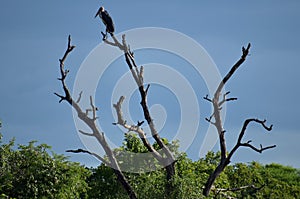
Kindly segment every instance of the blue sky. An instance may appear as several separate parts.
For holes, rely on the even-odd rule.
[[[101,41],[100,32],[104,27],[94,16],[100,5],[104,5],[113,17],[117,33],[134,28],[149,27],[160,27],[172,29],[183,33],[195,40],[204,47],[216,64],[221,74],[225,75],[231,66],[241,56],[241,47],[249,42],[252,44],[251,53],[246,62],[226,86],[232,95],[240,99],[236,102],[228,104],[225,128],[228,133],[227,143],[231,147],[235,141],[235,137],[244,120],[249,117],[267,119],[269,124],[274,124],[274,130],[268,135],[260,128],[250,127],[246,139],[252,139],[255,144],[276,144],[277,148],[258,154],[248,149],[240,149],[233,160],[247,162],[254,160],[264,163],[274,162],[299,167],[300,161],[298,154],[300,148],[299,119],[300,109],[296,101],[300,96],[299,87],[300,25],[300,1],[253,1],[245,3],[235,1],[217,2],[191,1],[187,2],[177,1],[105,1],[53,0],[49,1],[27,0],[1,0],[0,5],[0,55],[1,59],[0,88],[1,92],[0,115],[3,124],[2,133],[6,141],[16,136],[16,142],[23,144],[33,140],[51,145],[56,153],[64,153],[65,149],[83,147],[75,128],[71,107],[64,103],[58,105],[58,100],[52,93],[62,91],[58,80],[58,60],[63,54],[66,47],[67,36],[71,34],[76,48],[67,61],[66,65],[71,70],[67,83],[72,87],[78,69],[86,57]],[[103,105],[110,108],[108,103],[98,99],[97,106],[104,108],[100,114],[103,122],[110,126],[112,121],[109,111]],[[200,99],[208,93],[204,90],[197,93],[201,106],[205,107],[200,119],[200,126],[205,125],[204,117],[208,116],[210,105]],[[198,148],[204,138],[198,135],[187,153],[193,160],[198,158]],[[85,155],[69,155],[73,161],[80,161],[88,165],[96,165],[97,161]],[[152,62],[151,55],[141,52],[138,59],[142,63]],[[171,56],[165,56],[168,64],[175,63]],[[158,103],[154,88],[152,102]],[[119,134],[113,138],[121,142],[123,136]],[[113,127],[107,127],[107,131],[114,131]],[[160,103],[167,104],[163,97]],[[131,107],[135,102],[133,96]],[[172,124],[172,116],[169,122]]]

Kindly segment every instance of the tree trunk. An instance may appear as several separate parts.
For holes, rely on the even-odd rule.
[[[216,179],[223,171],[228,164],[228,163],[225,162],[227,161],[222,161],[224,162],[221,162],[211,175],[209,177],[206,183],[204,188],[203,193],[206,197],[208,196],[212,187],[212,186],[214,183]]]
[[[126,191],[130,199],[137,199],[137,197],[134,191],[133,190],[133,189],[129,183],[126,179],[126,178],[122,172],[118,170],[114,169],[114,171],[117,176],[118,181],[122,184],[123,187]]]
[[[169,196],[173,193],[174,189],[173,180],[173,178],[175,174],[175,162],[171,163],[170,165],[166,166],[166,170],[167,174],[166,176],[167,180],[166,189],[166,195]]]

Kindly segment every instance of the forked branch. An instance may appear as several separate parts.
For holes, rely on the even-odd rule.
[[[53,93],[60,98],[60,101],[58,102],[63,102],[61,101],[65,100],[70,104],[72,104],[72,99],[68,88],[65,83],[65,79],[69,71],[64,69],[64,65],[65,61],[68,56],[72,51],[75,47],[74,45],[71,45],[71,37],[69,34],[68,39],[68,43],[67,48],[63,56],[63,58],[59,59],[60,65],[60,73],[61,77],[57,79],[60,80],[62,83],[63,89],[65,93],[65,95],[60,95],[56,93]]]
[[[236,71],[244,62],[249,53],[250,48],[252,44],[249,43],[246,48],[242,46],[242,55],[240,59],[235,63],[225,77],[223,78],[215,92],[213,99],[211,99],[207,96],[203,98],[213,104],[213,114],[208,118],[205,119],[216,127],[219,137],[220,148],[221,152],[221,158],[219,164],[214,171],[209,177],[205,185],[203,192],[204,196],[208,196],[211,188],[213,184],[216,179],[230,162],[231,158],[238,148],[242,146],[244,147],[248,147],[255,151],[260,153],[268,149],[276,147],[276,145],[266,146],[268,147],[263,147],[261,144],[259,149],[252,145],[250,141],[246,142],[242,142],[242,138],[244,137],[247,127],[251,122],[255,122],[260,124],[265,130],[270,131],[272,130],[272,126],[266,126],[266,120],[252,119],[248,119],[245,121],[240,133],[236,144],[227,156],[227,149],[225,137],[225,132],[221,118],[222,105],[227,102],[237,100],[237,98],[229,98],[227,97],[230,92],[226,92],[226,93],[222,95],[222,91],[225,85],[232,76]],[[220,99],[221,95],[224,98]]]
[[[116,104],[113,105],[117,113],[118,119],[119,120],[115,123],[112,124],[117,125],[119,125],[128,130],[129,131],[135,132],[138,134],[144,145],[148,150],[148,151],[152,153],[155,158],[160,162],[163,162],[163,157],[158,153],[160,152],[156,151],[147,138],[145,133],[141,127],[140,128],[142,122],[138,122],[138,124],[136,125],[130,125],[124,120],[123,115],[122,108],[122,104],[125,98],[124,96],[121,96],[119,100]]]
[[[276,147],[276,145],[270,145],[272,146],[263,147],[260,143],[260,148],[258,148],[249,143],[253,142],[250,140],[246,142],[242,142],[242,139],[244,136],[247,128],[250,123],[253,122],[260,124],[265,130],[270,131],[272,130],[273,125],[267,126],[266,125],[266,120],[262,120],[251,118],[253,119],[246,119],[244,123],[240,133],[236,144],[233,148],[229,153],[227,158],[230,160],[230,159],[239,147],[244,146],[244,147],[248,147],[252,149],[257,152],[261,153],[266,150],[269,149]]]
[[[81,149],[73,150],[69,150],[66,152],[81,153],[86,153],[95,157],[109,166],[113,168],[118,180],[122,185],[128,194],[131,199],[137,199],[136,195],[133,189],[122,172],[112,150],[108,144],[105,138],[104,133],[100,132],[95,122],[97,121],[96,111],[99,109],[94,105],[92,97],[90,97],[90,104],[91,108],[87,109],[84,112],[79,105],[79,103],[82,97],[82,91],[79,95],[79,98],[75,101],[74,101],[66,84],[65,80],[69,71],[64,69],[64,63],[70,53],[76,46],[71,45],[71,35],[68,38],[68,45],[66,50],[62,59],[59,60],[60,64],[60,73],[61,77],[57,79],[61,81],[64,92],[64,96],[56,93],[53,93],[60,98],[59,102],[66,101],[75,109],[77,113],[79,118],[91,129],[92,133],[88,133],[81,131],[79,132],[84,135],[95,137],[98,142],[103,148],[109,160],[108,162],[97,154],[86,150]],[[89,118],[89,112],[92,112],[92,116]]]
[[[153,137],[165,155],[165,158],[161,158],[150,146],[145,138],[143,133],[142,133],[137,129],[138,133],[144,144],[147,148],[161,164],[165,166],[167,173],[167,180],[169,184],[167,186],[167,192],[170,192],[172,188],[171,180],[175,174],[175,168],[174,164],[175,162],[175,158],[170,150],[162,140],[159,135],[156,129],[148,107],[147,100],[147,96],[150,86],[149,84],[145,89],[144,82],[144,70],[143,66],[138,67],[135,61],[134,54],[130,49],[126,42],[125,35],[122,35],[122,43],[117,41],[116,37],[112,37],[114,42],[105,41],[106,43],[117,47],[124,52],[125,60],[138,87],[141,99],[140,103],[144,114],[144,119],[146,120],[151,132],[152,137]],[[133,127],[124,125],[124,121],[118,112],[118,124],[122,125],[126,128]],[[117,109],[117,113],[121,108]],[[119,108],[116,105],[115,108]]]
[[[122,42],[119,42],[115,36],[112,36],[113,40],[113,42],[111,42],[107,40],[105,40],[105,44],[106,43],[113,46],[117,46],[119,49],[123,51],[125,56],[125,60],[139,89],[140,94],[141,98],[141,102],[140,103],[142,107],[144,115],[144,117],[148,124],[149,125],[152,136],[158,144],[168,158],[167,163],[168,164],[169,164],[175,161],[175,159],[172,153],[169,149],[164,143],[158,134],[157,130],[156,129],[147,104],[147,96],[150,85],[148,85],[145,89],[144,84],[144,79],[143,74],[144,76],[144,70],[143,66],[139,67],[137,65],[134,58],[134,53],[131,51],[129,46],[126,41],[125,35],[122,35]],[[138,134],[141,135],[143,134]]]

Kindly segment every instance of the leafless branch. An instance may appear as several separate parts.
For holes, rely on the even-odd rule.
[[[113,124],[117,124],[121,126],[129,131],[135,132],[138,134],[144,145],[148,150],[150,152],[151,152],[156,159],[161,162],[163,161],[163,157],[159,154],[159,152],[154,149],[154,148],[148,140],[145,133],[142,128],[140,128],[142,122],[138,122],[138,124],[136,125],[128,125],[124,119],[123,116],[122,108],[122,104],[125,98],[124,96],[121,96],[119,100],[116,104],[113,105],[117,113],[118,118],[118,122],[117,122]]]
[[[231,93],[229,91],[227,92],[223,95],[223,100],[219,102],[219,107],[221,107],[225,102],[234,101],[238,99],[236,98],[227,98],[227,95]]]
[[[263,147],[260,143],[260,148],[255,147],[252,145],[248,143],[240,143],[240,146],[243,146],[248,147],[252,149],[257,152],[261,153],[266,150],[269,149],[277,147],[275,146],[277,145],[270,145],[272,146]]]
[[[106,43],[106,44],[117,47],[122,51],[126,52],[128,48],[128,46],[127,46],[125,41],[123,39],[122,41],[122,45],[113,34],[112,36],[111,34],[113,41],[113,42],[107,40],[107,39],[103,41]]]
[[[270,131],[272,130],[273,125],[267,126],[266,125],[266,120],[262,120],[251,118],[253,119],[246,119],[244,123],[240,133],[236,144],[228,155],[229,160],[230,159],[237,149],[241,146],[248,147],[252,149],[257,152],[261,153],[265,150],[270,149],[276,147],[276,145],[275,145],[264,147],[261,145],[260,144],[260,148],[255,147],[249,143],[253,142],[251,140],[245,143],[242,143],[242,138],[243,138],[247,128],[250,123],[253,122],[260,124],[265,130]]]
[[[116,124],[120,124],[121,125],[126,124],[126,122],[123,117],[123,114],[121,108],[122,104],[125,99],[125,98],[126,97],[122,96],[118,99],[120,100],[116,103],[118,104],[113,104],[113,106],[116,110],[117,116],[118,116],[118,120],[115,124],[114,122],[115,126]]]
[[[71,36],[68,37],[68,46],[62,59],[60,59],[60,72],[61,76],[59,79],[62,84],[64,92],[64,96],[56,93],[54,94],[60,98],[60,102],[64,100],[68,102],[76,111],[79,119],[81,119],[92,131],[92,133],[87,133],[80,131],[83,135],[92,136],[96,138],[98,142],[103,148],[108,158],[110,163],[109,164],[113,169],[116,175],[118,180],[122,185],[128,194],[131,199],[137,199],[136,195],[133,189],[122,172],[112,150],[109,146],[105,138],[104,134],[100,132],[95,122],[97,119],[96,115],[97,107],[94,105],[92,97],[90,97],[90,103],[91,109],[84,112],[81,108],[78,103],[79,103],[81,98],[82,92],[79,95],[79,99],[76,101],[74,101],[67,86],[65,82],[68,72],[64,70],[64,62],[69,54],[73,50],[75,46],[71,45]],[[92,155],[96,157],[100,160],[104,160],[104,164],[109,162],[106,161],[98,155],[92,152],[87,151],[82,149],[77,150],[69,150],[69,152],[82,153],[87,153]],[[91,118],[87,115],[90,110],[93,113]]]
[[[208,118],[205,118],[205,120],[213,125],[216,125],[216,123],[212,121],[212,119],[214,115],[212,115]]]
[[[96,117],[96,112],[98,109],[99,108],[95,107],[93,101],[92,96],[90,96],[90,104],[93,116],[93,118],[92,118],[94,121],[98,119],[98,117]]]
[[[251,46],[249,42],[246,48],[242,46],[242,55],[240,59],[235,63],[231,69],[227,74],[222,80],[219,85],[214,95],[213,99],[209,99],[207,95],[204,99],[212,103],[213,105],[213,113],[210,118],[206,118],[207,121],[213,124],[216,128],[219,135],[219,139],[221,154],[221,158],[219,164],[214,171],[209,177],[205,185],[203,192],[204,196],[208,196],[211,188],[215,180],[221,173],[230,162],[231,158],[238,148],[242,146],[251,148],[255,151],[260,153],[265,150],[270,149],[276,147],[275,145],[264,147],[261,144],[259,149],[252,145],[250,141],[243,143],[242,139],[245,133],[246,129],[250,122],[255,122],[261,124],[264,129],[268,131],[272,131],[272,126],[266,126],[266,120],[253,119],[249,119],[245,121],[241,131],[239,135],[237,143],[229,153],[227,156],[227,149],[225,139],[225,132],[221,118],[221,114],[220,112],[222,108],[221,106],[226,102],[237,100],[237,98],[227,98],[230,92],[226,92],[221,100],[220,99],[221,93],[224,86],[236,71],[243,63],[248,55]],[[212,118],[214,118],[214,122],[211,122]]]
[[[144,73],[144,69],[142,65],[139,69],[135,61],[134,54],[130,49],[126,42],[125,35],[122,35],[122,45],[114,36],[113,39],[114,41],[112,46],[116,46],[124,52],[125,60],[138,87],[140,93],[141,99],[140,103],[142,107],[144,115],[144,119],[146,120],[151,132],[152,136],[162,150],[166,157],[165,159],[160,159],[158,155],[153,151],[145,141],[145,139],[141,138],[145,146],[147,147],[149,151],[153,152],[152,154],[159,160],[161,164],[166,166],[167,178],[168,182],[171,182],[172,177],[175,175],[175,166],[174,168],[175,159],[172,153],[162,140],[159,135],[156,129],[148,107],[147,100],[147,95],[150,85],[147,86],[145,90],[144,83],[144,79],[143,77]],[[171,185],[167,187],[167,191],[171,189]],[[140,137],[144,134],[139,133]],[[106,42],[108,45],[112,43]]]
[[[140,76],[141,82],[144,82],[143,78],[144,76],[144,68],[142,65],[140,68],[139,78]],[[147,93],[148,89],[148,87],[146,90]],[[150,85],[149,84],[149,86],[150,86]]]
[[[88,150],[78,149],[76,150],[66,150],[66,152],[77,153],[86,153],[91,155],[95,157],[102,162],[108,166],[112,165],[111,164],[103,158],[97,154],[89,151]]]
[[[71,45],[71,35],[69,35],[68,38],[68,43],[67,48],[64,54],[62,59],[59,60],[61,64],[62,68],[61,66],[61,69],[65,69],[63,68],[64,64],[64,63],[66,59],[69,54],[75,47],[74,45]],[[61,73],[64,78],[65,76],[65,74],[63,70],[60,71],[63,73]]]
[[[212,103],[212,101],[208,96],[207,94],[204,98],[203,96],[204,99]]]
[[[145,95],[147,96],[149,88],[150,88],[150,84],[148,84],[145,91]]]
[[[69,54],[70,54],[75,47],[74,45],[71,45],[71,37],[69,34],[68,39],[68,43],[67,48],[63,56],[63,58],[59,59],[60,65],[60,73],[61,77],[57,79],[60,80],[62,84],[64,92],[65,92],[65,96],[55,93],[54,94],[60,98],[59,103],[65,100],[70,104],[72,104],[72,101],[70,93],[64,81],[69,71],[64,69],[64,63]]]
[[[76,102],[77,103],[79,103],[81,99],[83,91],[82,90],[79,94],[78,98]]]
[[[80,133],[87,136],[94,136],[94,134],[92,133],[87,133],[81,130],[79,130]]]
[[[158,144],[163,151],[167,157],[167,161],[163,165],[168,165],[174,163],[175,159],[172,153],[169,149],[164,143],[160,137],[156,129],[152,118],[147,104],[147,94],[150,87],[150,84],[147,85],[146,90],[144,87],[143,77],[143,73],[138,72],[138,70],[133,70],[133,66],[137,68],[137,66],[132,56],[129,55],[131,54],[127,52],[125,55],[126,61],[139,89],[140,94],[141,98],[141,102],[140,103],[142,107],[144,115],[144,117],[148,124],[149,125],[152,136]]]
[[[241,58],[237,61],[231,69],[223,79],[221,83],[219,85],[215,93],[214,98],[220,99],[219,98],[219,96],[224,86],[231,77],[239,67],[243,64],[246,59],[247,55],[248,56],[251,45],[250,42],[245,49],[245,47],[242,47],[242,54]]]
[[[132,52],[130,51],[125,38],[125,35],[122,35],[122,44],[115,38],[117,37],[113,37],[114,43],[113,47],[114,46],[118,46],[120,50],[124,52],[126,62],[138,87],[139,89],[140,94],[141,98],[141,102],[140,103],[143,109],[144,115],[144,117],[148,124],[150,128],[153,137],[165,153],[168,158],[170,163],[175,161],[175,159],[172,153],[168,148],[163,142],[161,138],[159,137],[158,132],[157,132],[150,114],[149,109],[147,103],[147,93],[151,84],[147,85],[146,90],[144,87],[143,77],[144,71],[143,67],[139,68],[135,62],[135,60]],[[105,42],[109,45],[111,43]]]

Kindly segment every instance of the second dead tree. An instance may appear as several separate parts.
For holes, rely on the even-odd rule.
[[[222,121],[221,116],[222,105],[227,102],[237,100],[237,98],[228,98],[228,94],[231,92],[227,92],[222,95],[222,90],[228,81],[236,71],[244,62],[249,53],[250,47],[251,47],[250,42],[245,49],[245,47],[242,48],[242,55],[240,59],[235,63],[231,69],[223,79],[220,83],[212,99],[207,96],[203,98],[212,103],[213,107],[213,111],[212,115],[208,118],[205,119],[215,126],[218,133],[221,156],[219,164],[213,172],[209,177],[207,181],[203,190],[203,195],[208,196],[211,189],[216,179],[224,170],[229,163],[232,157],[239,147],[246,147],[250,148],[255,151],[261,153],[265,150],[276,147],[275,145],[264,147],[261,144],[259,149],[251,144],[251,140],[244,142],[242,140],[246,132],[247,127],[251,123],[257,123],[261,125],[265,130],[270,131],[272,130],[272,126],[266,126],[266,120],[262,120],[254,118],[246,119],[239,134],[238,139],[234,147],[227,154],[227,150],[225,136],[226,131],[224,130]],[[253,187],[251,184],[249,187]]]

